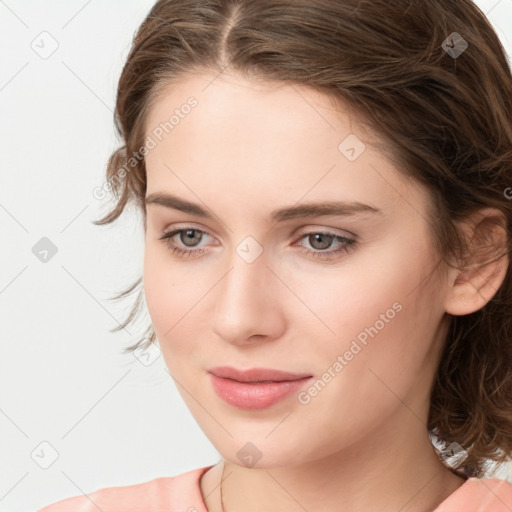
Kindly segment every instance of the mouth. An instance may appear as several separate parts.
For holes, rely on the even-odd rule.
[[[251,410],[264,409],[290,396],[294,391],[298,391],[312,379],[312,375],[292,373],[278,370],[259,368],[247,370],[240,370],[229,367],[216,367],[209,370],[210,377],[213,388],[217,395],[227,403],[241,409]]]

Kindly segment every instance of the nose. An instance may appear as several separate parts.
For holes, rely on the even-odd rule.
[[[233,255],[229,262],[229,268],[215,288],[214,298],[215,304],[213,324],[213,330],[222,340],[234,344],[243,345],[259,341],[275,339],[281,336],[285,322],[283,315],[284,309],[280,303],[283,285],[269,267],[269,262],[264,251],[252,261],[234,250]]]

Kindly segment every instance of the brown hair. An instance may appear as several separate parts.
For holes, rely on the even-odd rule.
[[[145,217],[146,174],[144,157],[131,161],[129,170],[125,163],[144,146],[144,126],[148,111],[162,89],[192,71],[221,73],[227,66],[253,80],[271,80],[305,85],[340,99],[386,142],[379,148],[394,161],[399,169],[427,186],[434,206],[428,220],[434,245],[442,257],[465,254],[465,240],[455,222],[483,207],[496,207],[506,216],[507,254],[511,251],[512,200],[506,192],[512,185],[512,78],[505,51],[485,15],[469,0],[256,0],[249,2],[241,0],[161,0],[156,3],[137,32],[119,81],[115,119],[116,127],[124,143],[109,159],[106,180],[117,202],[113,210],[95,224],[106,224],[118,219],[127,204],[134,202]],[[501,287],[484,307],[470,315],[451,316],[449,330],[432,390],[427,429],[445,443],[458,442],[469,454],[459,469],[471,476],[484,476],[486,459],[502,464],[512,455],[512,278],[510,264]],[[456,31],[469,45],[461,55],[450,54],[443,42]],[[124,351],[148,348],[157,338],[150,324],[142,339]],[[123,329],[137,316],[143,296],[142,286],[126,321],[114,330]],[[115,298],[125,297],[143,282],[142,277]]]

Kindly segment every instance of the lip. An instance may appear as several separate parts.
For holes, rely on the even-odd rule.
[[[259,368],[247,370],[239,370],[229,367],[217,367],[209,370],[212,386],[219,397],[229,404],[242,409],[251,410],[264,409],[282,400],[295,391],[299,391],[312,377],[311,375],[297,374],[275,370]]]
[[[257,382],[268,381],[277,382],[297,380],[312,376],[309,374],[300,374],[287,372],[279,370],[263,368],[254,368],[245,370],[241,370],[227,366],[212,367],[209,372],[218,377],[230,379],[240,382]]]

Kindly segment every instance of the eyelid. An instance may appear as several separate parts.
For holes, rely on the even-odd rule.
[[[351,238],[358,242],[358,236],[347,230],[343,230],[336,228],[318,225],[309,225],[307,226],[302,226],[294,230],[293,231],[290,236],[294,238],[302,236],[306,234],[315,233],[328,232],[334,235]],[[184,223],[173,224],[162,229],[162,234],[167,234],[173,231],[181,230],[194,229],[199,231],[212,238],[216,238],[214,235],[210,234],[209,229],[197,223],[189,222],[182,222]]]
[[[160,231],[164,234],[168,234],[174,231],[184,230],[182,231],[191,230],[196,230],[205,234],[213,238],[217,238],[215,235],[211,234],[210,229],[206,227],[196,223],[186,222],[182,222],[184,223],[170,224],[168,225]]]
[[[305,234],[327,232],[334,235],[343,237],[352,238],[357,240],[358,236],[349,231],[331,227],[321,226],[320,225],[314,226],[309,225],[306,227],[302,227],[293,232],[293,236],[301,236]]]
[[[195,225],[187,224],[182,226],[178,225],[174,225],[169,229],[164,231],[164,235],[175,233],[184,232],[188,230],[193,230],[201,233],[203,239],[201,243],[203,245],[196,247],[191,247],[190,250],[197,250],[204,245],[206,246],[211,245],[218,245],[217,237],[209,233],[209,231],[205,229],[197,227]],[[212,241],[207,241],[203,240],[208,236]]]
[[[344,243],[347,251],[359,244],[359,237],[352,233],[345,231],[341,234],[337,228],[331,228],[310,226],[308,227],[303,226],[292,232],[291,236],[293,239],[292,247],[301,247],[310,253],[319,255],[324,254],[327,259],[329,254],[333,256],[339,251],[316,251],[305,248],[301,245],[301,241],[308,236],[319,234],[333,237],[336,241]],[[163,234],[158,239],[165,241],[168,246],[173,237],[188,230],[196,231],[200,233],[205,243],[185,250],[191,253],[200,253],[206,250],[203,246],[213,245],[211,243],[205,242],[204,237],[209,237],[216,240],[214,235],[209,234],[207,230],[201,229],[190,223],[183,225],[172,225],[172,227],[164,230]],[[214,241],[213,246],[220,244]],[[170,245],[179,246],[175,242]]]
[[[358,237],[354,236],[347,236],[338,234],[329,228],[306,228],[302,227],[303,231],[299,235],[295,234],[294,239],[298,237],[297,241],[291,245],[294,247],[299,246],[308,256],[324,262],[336,261],[345,254],[350,253],[353,249],[358,247]],[[212,236],[205,230],[199,229],[189,224],[181,227],[173,226],[174,229],[165,232],[159,239],[174,253],[180,254],[180,259],[184,255],[201,257],[200,255],[209,251],[200,246],[192,247],[189,249],[181,247],[179,243],[171,242],[172,238],[178,234],[189,230],[199,232],[203,235]],[[300,245],[301,240],[314,234],[318,234],[330,236],[342,244],[337,250],[319,251],[306,248]]]

